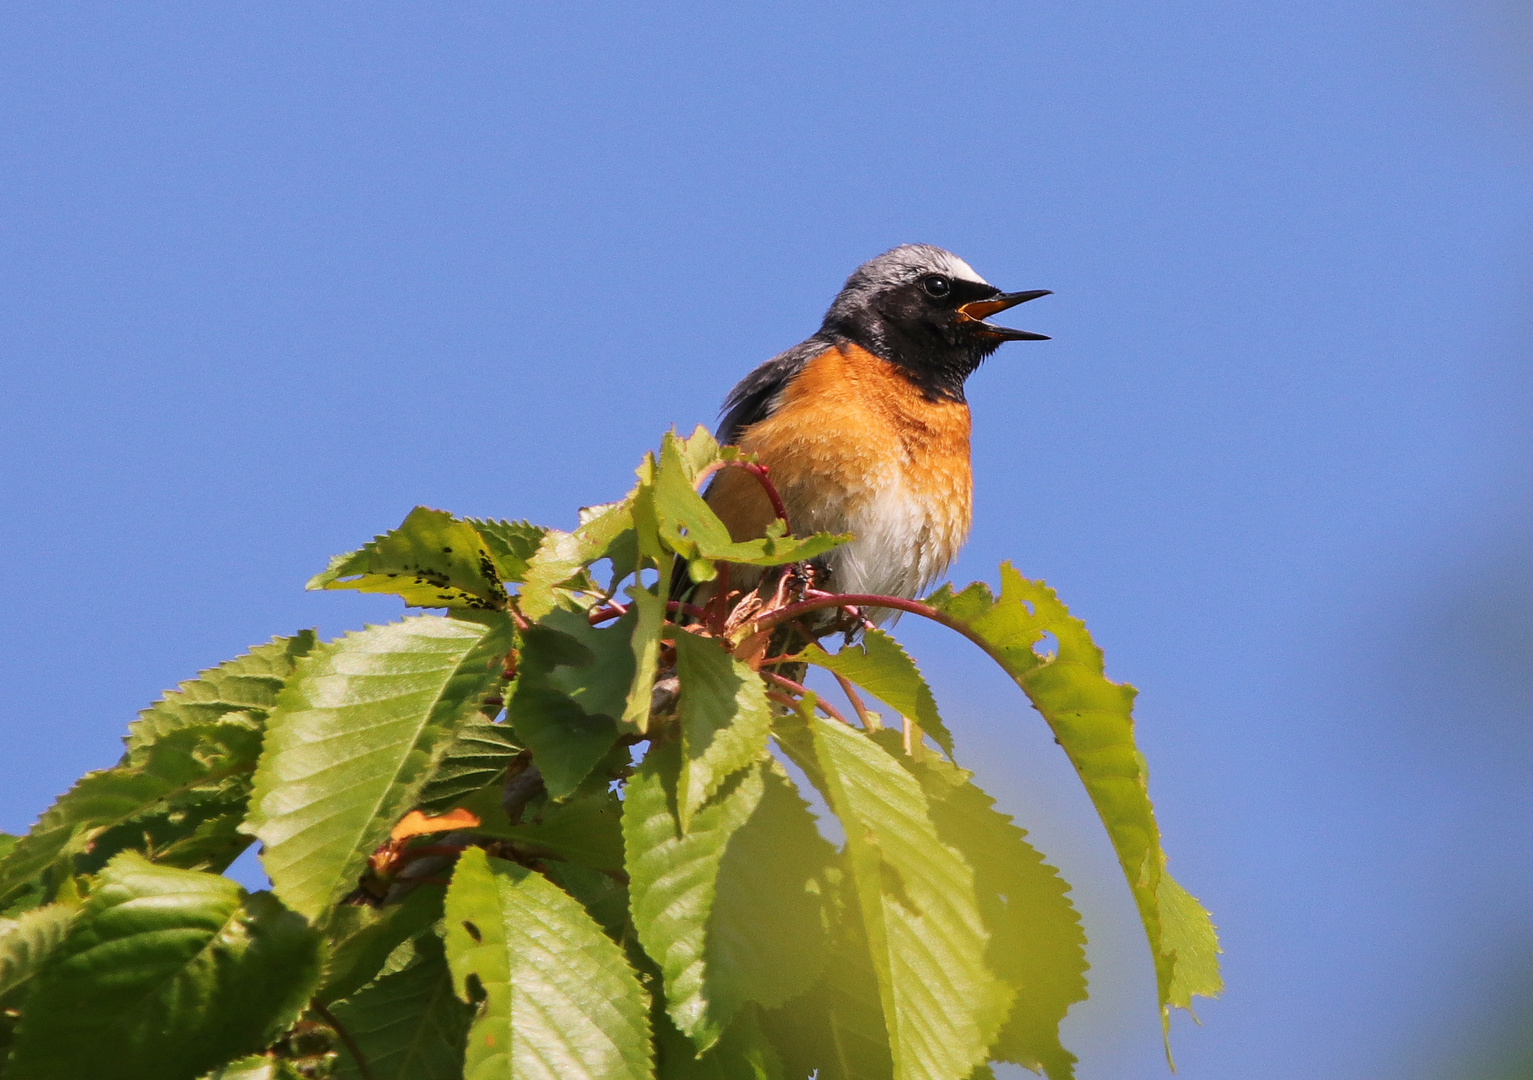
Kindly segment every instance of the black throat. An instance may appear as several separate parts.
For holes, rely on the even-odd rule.
[[[930,399],[966,402],[964,388],[966,380],[999,345],[999,341],[986,342],[977,335],[966,333],[956,326],[949,334],[926,322],[894,321],[870,315],[826,325],[821,333],[834,340],[848,342],[894,364]]]

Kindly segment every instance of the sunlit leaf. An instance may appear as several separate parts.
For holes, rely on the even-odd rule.
[[[235,834],[261,744],[261,733],[239,714],[225,714],[223,721],[173,729],[126,758],[136,763],[88,773],[54,803],[0,863],[0,896],[10,896],[38,874],[98,844],[112,854],[128,842],[150,836],[158,862],[222,870],[250,841]],[[198,827],[210,821],[221,827],[196,834]]]
[[[1044,583],[1025,580],[1009,563],[1001,565],[1002,594],[996,599],[985,585],[976,582],[957,594],[945,587],[925,601],[981,639],[987,652],[1012,676],[1047,722],[1078,772],[1109,834],[1139,910],[1154,960],[1164,1030],[1169,1031],[1169,1005],[1186,1006],[1193,994],[1214,995],[1221,991],[1216,933],[1207,913],[1169,877],[1148,790],[1146,764],[1134,741],[1131,709],[1136,690],[1105,678],[1102,654],[1079,619],[1075,618]],[[1033,647],[1051,633],[1059,645],[1057,654],[1043,655]]]
[[[845,646],[832,655],[815,643],[800,653],[800,659],[838,673],[864,689],[919,725],[943,750],[949,757],[953,757],[953,740],[938,713],[932,693],[916,665],[896,640],[881,629],[864,630],[860,643]]]
[[[76,915],[77,908],[74,904],[54,903],[23,913],[13,920],[0,920],[0,1002],[28,984],[63,940]]]
[[[464,1001],[480,1001],[469,1036],[463,1075],[466,1080],[541,1078],[571,1080],[647,1080],[652,1075],[648,999],[622,952],[579,903],[544,877],[514,863],[488,858],[480,848],[469,848],[459,860],[446,900],[446,946],[456,991]]]
[[[241,713],[255,724],[264,719],[298,659],[310,652],[316,640],[313,631],[303,630],[291,637],[278,637],[212,669],[200,672],[197,678],[182,683],[140,714],[129,726],[125,741],[129,760],[140,761],[145,747],[168,733],[181,728],[217,722],[231,713]]]
[[[247,828],[264,843],[263,863],[279,898],[308,918],[317,919],[353,888],[370,852],[387,838],[394,823],[416,804],[433,768],[451,744],[458,725],[477,711],[485,695],[499,684],[502,660],[511,642],[511,622],[503,616],[474,620],[422,616],[368,629],[316,647],[288,683],[268,721],[266,742],[256,774]]]
[[[992,974],[985,963],[988,940],[975,892],[973,871],[958,853],[938,838],[921,785],[889,754],[863,733],[817,717],[813,722],[813,744],[827,784],[831,805],[845,828],[850,865],[878,985],[896,1080],[967,1076],[984,1058],[1009,1009],[1013,992]]]
[[[466,522],[478,532],[491,554],[500,582],[509,584],[521,582],[528,571],[530,563],[548,530],[525,521],[513,521],[467,518]]]
[[[582,515],[582,524],[572,533],[549,529],[531,560],[519,591],[519,607],[528,619],[540,620],[559,605],[562,590],[568,587],[586,567],[613,553],[623,542],[623,535],[633,527],[632,495],[621,501],[587,509]]]
[[[688,831],[694,814],[732,774],[755,762],[764,751],[769,734],[771,715],[762,679],[747,665],[736,659],[719,643],[682,631],[675,634],[680,693],[678,707],[682,741],[682,769],[677,788],[677,808],[682,831]]]
[[[50,963],[38,976],[23,1011],[6,1080],[58,1080],[63,1077],[90,1077],[94,1080],[191,1080],[224,1061],[260,1049],[295,1017],[319,973],[319,940],[303,920],[266,893],[248,895],[235,883],[218,875],[158,867],[129,852],[109,864]]]
[[[698,474],[697,455],[688,453],[689,444],[669,433],[664,439],[655,480],[654,497],[659,530],[667,546],[690,565],[694,580],[711,580],[711,562],[719,561],[762,566],[778,565],[814,558],[851,539],[850,534],[819,533],[803,538],[778,535],[735,543],[728,530],[694,487]]]
[[[1012,1062],[1046,1074],[1052,1080],[1070,1080],[1076,1058],[1060,1044],[1058,1029],[1070,1005],[1087,998],[1085,940],[1078,915],[1067,898],[1068,887],[1025,839],[1025,833],[994,807],[994,799],[972,784],[966,771],[931,757],[918,762],[903,756],[899,760],[921,781],[940,840],[960,851],[973,869],[981,914],[991,935],[987,955],[990,969],[1016,990],[1011,1012],[990,1053],[991,1059]]]
[[[409,606],[479,609],[496,609],[506,606],[506,597],[490,547],[474,526],[445,512],[417,506],[397,529],[379,536],[355,552],[334,557],[327,569],[309,580],[308,589],[349,589],[365,592],[396,594]]]

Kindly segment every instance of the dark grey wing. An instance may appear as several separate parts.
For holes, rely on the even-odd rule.
[[[779,394],[797,375],[809,361],[832,346],[832,342],[814,337],[761,364],[735,386],[725,400],[716,436],[720,444],[735,444],[746,427],[768,417],[775,409]]]

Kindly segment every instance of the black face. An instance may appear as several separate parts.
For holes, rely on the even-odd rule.
[[[985,321],[987,316],[1047,293],[1046,289],[1025,293],[1005,294],[991,285],[954,277],[935,269],[915,277],[837,298],[824,328],[904,367],[923,388],[934,395],[963,401],[963,385],[968,376],[1006,340],[1041,340],[1045,336],[998,326]]]

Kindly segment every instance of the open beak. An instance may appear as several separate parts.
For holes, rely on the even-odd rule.
[[[1005,340],[1049,340],[1049,336],[994,325],[984,321],[990,316],[1026,302],[1051,294],[1052,290],[1031,290],[1013,293],[1003,293],[988,299],[962,304],[957,310],[961,321],[974,321],[982,324],[979,329],[992,336]]]

